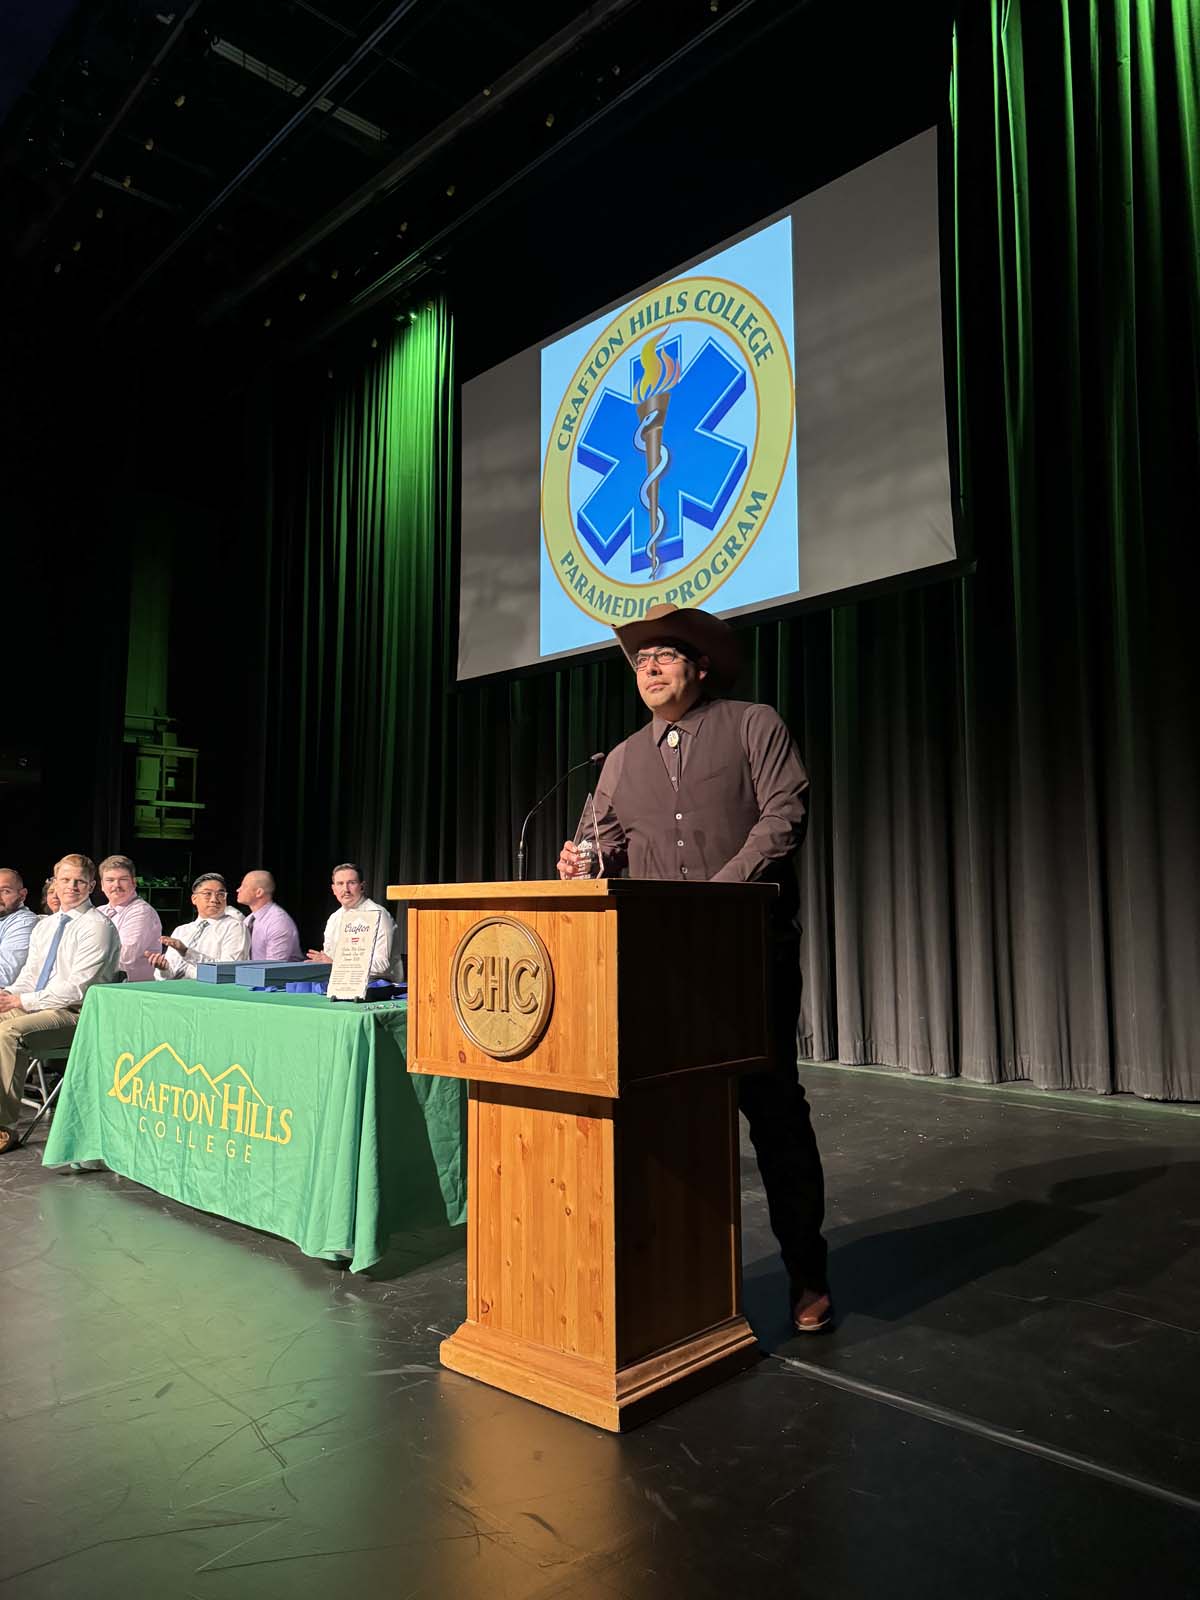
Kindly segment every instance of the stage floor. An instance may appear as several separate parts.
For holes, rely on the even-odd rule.
[[[743,1148],[747,1311],[768,1353],[755,1369],[623,1438],[605,1434],[438,1369],[437,1344],[463,1314],[464,1254],[461,1232],[403,1239],[368,1277],[353,1277],[250,1230],[193,1212],[107,1173],[60,1175],[42,1170],[39,1146],[0,1159],[4,1223],[0,1588],[6,1600],[145,1595],[164,1600],[291,1600],[342,1595],[557,1600],[669,1597],[1008,1597],[1200,1593],[1200,1115],[1193,1110],[912,1080],[897,1075],[815,1066],[805,1072],[825,1158],[839,1330],[832,1337],[789,1338],[783,1287],[751,1151]]]

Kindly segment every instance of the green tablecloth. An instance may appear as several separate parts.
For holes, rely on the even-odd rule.
[[[93,1160],[181,1202],[287,1238],[312,1257],[350,1256],[353,1270],[363,1270],[381,1257],[394,1230],[461,1222],[466,1214],[462,1084],[451,1078],[409,1077],[405,1069],[406,1003],[336,1004],[319,995],[258,992],[184,981],[96,986],[87,992],[44,1155],[45,1165]]]

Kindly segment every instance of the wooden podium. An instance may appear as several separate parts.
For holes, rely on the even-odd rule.
[[[607,1429],[620,1430],[753,1362],[757,1344],[741,1310],[740,1193],[735,1073],[769,1064],[767,913],[775,886],[618,879],[388,887],[389,898],[408,902],[409,1072],[469,1080],[467,1320],[441,1346],[441,1361],[454,1370]]]

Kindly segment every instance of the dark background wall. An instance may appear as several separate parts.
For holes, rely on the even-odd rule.
[[[5,785],[3,835],[26,870],[68,847],[128,844],[119,748],[125,615],[135,540],[160,516],[170,559],[169,695],[180,729],[203,752],[196,866],[280,866],[281,895],[316,933],[333,840],[370,857],[375,878],[507,876],[520,814],[568,760],[621,738],[638,712],[628,676],[613,662],[460,690],[452,682],[454,536],[451,414],[424,441],[397,434],[398,462],[431,490],[400,532],[412,590],[388,683],[420,684],[398,719],[365,702],[353,738],[370,759],[350,768],[332,734],[304,741],[301,682],[324,669],[294,642],[322,557],[305,510],[306,475],[327,445],[338,404],[394,354],[408,309],[449,306],[440,383],[465,378],[744,223],[934,121],[942,131],[948,397],[973,576],[745,631],[748,690],[780,705],[813,771],[813,816],[802,862],[806,1045],[815,1054],[936,1072],[1192,1098],[1199,1092],[1196,790],[1198,671],[1189,571],[1198,500],[1197,271],[1196,4],[1039,7],[982,0],[948,7],[746,7],[709,47],[656,77],[654,94],[594,123],[559,100],[560,152],[487,204],[503,153],[480,148],[406,204],[430,242],[416,286],[351,317],[326,257],[301,280],[284,275],[229,316],[202,323],[236,241],[219,241],[174,284],[162,278],[136,318],[84,336],[50,316],[10,340],[5,527],[21,531],[13,558],[23,652],[9,728],[41,761],[41,781]],[[648,138],[656,159],[653,211],[633,239],[611,224],[646,183]],[[534,864],[545,873],[580,795],[572,790],[538,832]],[[374,209],[348,230],[367,263],[397,216]],[[365,819],[382,770],[397,786],[390,838]],[[48,650],[43,604],[54,604],[85,651]],[[359,626],[353,590],[325,623],[332,640]],[[442,239],[450,187],[480,200]],[[527,158],[544,116],[504,152],[511,173]],[[333,791],[340,797],[316,829],[304,798]]]

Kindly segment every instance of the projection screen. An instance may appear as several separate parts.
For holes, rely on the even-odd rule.
[[[521,670],[613,645],[612,627],[662,601],[701,606],[727,617],[830,599],[861,586],[937,569],[957,560],[947,447],[939,255],[936,133],[930,129],[463,386],[459,679]]]

